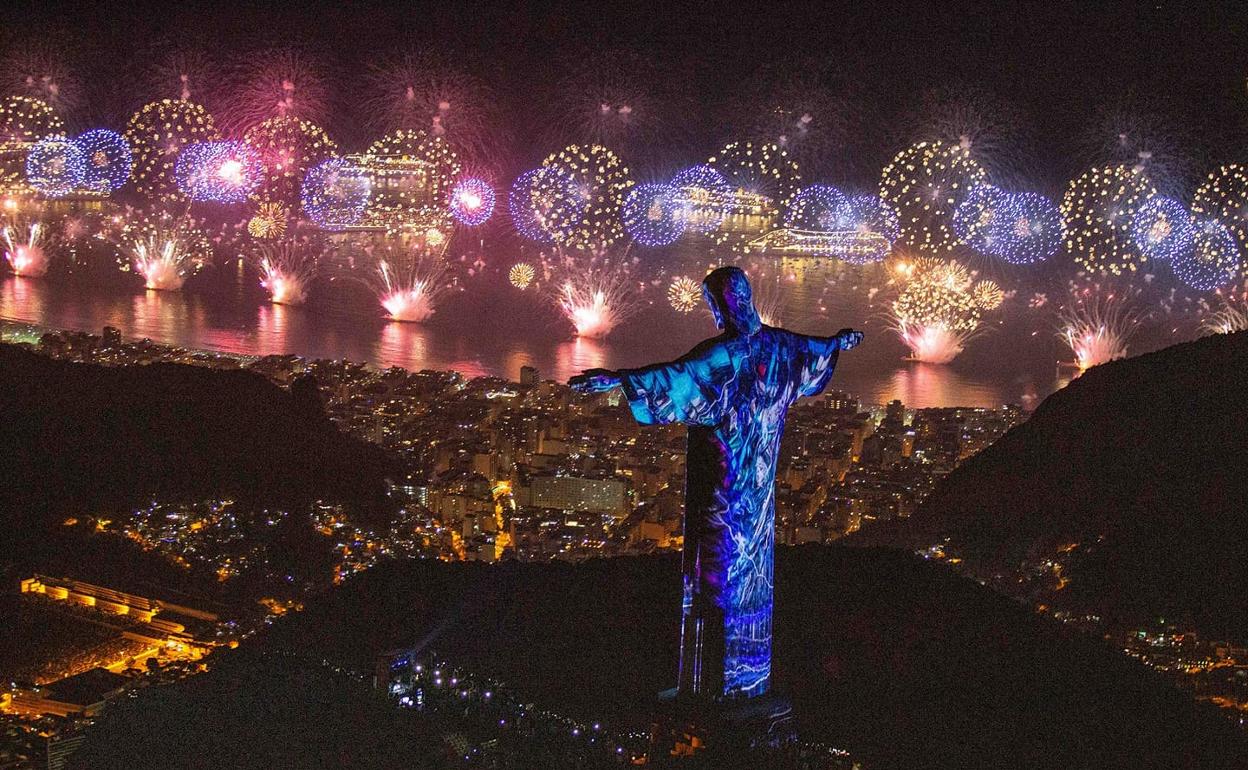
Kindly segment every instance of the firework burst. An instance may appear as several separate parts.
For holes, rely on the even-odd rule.
[[[621,210],[621,217],[626,231],[636,243],[648,247],[665,246],[675,242],[685,231],[685,211],[682,194],[672,185],[647,183],[633,187],[625,196]]]
[[[11,192],[29,191],[25,177],[26,154],[33,145],[46,138],[63,135],[65,125],[49,105],[42,100],[23,96],[10,96],[0,102],[0,191]]]
[[[680,192],[680,216],[687,230],[703,234],[713,233],[720,228],[728,211],[718,202],[732,193],[731,186],[721,173],[709,165],[702,164],[683,169],[672,178],[670,185]]]
[[[897,212],[901,230],[900,241],[907,246],[936,254],[952,251],[958,246],[959,240],[952,226],[953,214],[972,192],[985,182],[985,171],[973,158],[968,148],[946,142],[920,142],[897,154],[881,174],[880,197]]]
[[[1227,285],[1239,275],[1241,267],[1241,249],[1232,229],[1220,221],[1212,219],[1196,219],[1193,223],[1193,239],[1191,248],[1177,254],[1171,263],[1175,276],[1186,285],[1198,291],[1208,291]]]
[[[686,313],[693,311],[701,303],[702,295],[702,287],[701,283],[686,276],[677,276],[670,284],[667,291],[668,301],[677,312]]]
[[[1192,247],[1195,236],[1195,228],[1191,215],[1180,201],[1163,196],[1155,196],[1137,210],[1133,218],[1133,236],[1144,256],[1153,261],[1168,262],[1175,260]]]
[[[485,223],[493,214],[496,201],[496,194],[492,186],[484,180],[476,177],[466,177],[456,182],[449,195],[448,208],[450,213],[455,220],[468,227],[475,227]]]
[[[308,289],[319,271],[320,262],[325,252],[324,244],[319,240],[308,238],[296,238],[273,243],[263,243],[248,255],[260,276],[260,282],[269,294],[271,303],[277,304],[298,305],[306,301]]]
[[[980,331],[983,312],[999,306],[998,287],[987,280],[973,286],[971,273],[957,261],[945,262],[929,258],[908,263],[905,286],[891,307],[894,327],[902,341],[910,350],[912,360],[941,364],[949,363],[964,350],[966,344]]]
[[[208,262],[211,255],[211,246],[207,237],[197,226],[195,220],[188,215],[177,215],[164,212],[147,217],[135,217],[133,222],[123,227],[117,243],[125,259],[122,265],[123,270],[132,270],[141,276],[147,289],[175,291],[181,289],[186,280]]]
[[[46,225],[39,221],[12,222],[5,225],[1,232],[5,246],[5,258],[15,275],[26,277],[39,277],[46,274],[49,264],[47,249],[48,241]]]
[[[987,311],[998,309],[1005,301],[1005,291],[992,280],[981,280],[973,285],[971,289],[971,295],[975,303],[983,310]]]
[[[1081,268],[1093,273],[1108,273],[1116,276],[1135,272],[1143,266],[1144,258],[1133,236],[1133,226],[1137,213],[1157,192],[1142,171],[1124,165],[1091,169],[1069,184],[1060,207],[1066,231],[1066,247]]]
[[[1207,303],[1202,303],[1203,316],[1200,327],[1203,331],[1213,334],[1225,334],[1248,330],[1248,285],[1243,285],[1235,289],[1217,291],[1218,303],[1212,306]]]
[[[365,245],[358,255],[364,271],[364,280],[374,292],[388,319],[399,322],[421,323],[433,316],[441,300],[449,293],[458,288],[458,283],[450,273],[450,266],[443,258],[447,243],[440,231],[432,230],[422,233],[414,233],[399,237],[383,237]]]
[[[639,311],[642,305],[639,285],[632,275],[633,262],[627,257],[627,250],[621,253],[598,249],[569,250],[560,248],[554,258],[545,265],[553,278],[549,284],[553,303],[573,327],[578,338],[603,339],[619,325]]]
[[[124,135],[131,148],[136,191],[143,196],[167,200],[179,197],[174,172],[177,157],[182,148],[192,143],[212,141],[219,137],[213,117],[200,105],[189,101],[165,99],[145,106],[128,120]]]
[[[303,179],[300,196],[304,213],[310,221],[325,230],[340,230],[359,224],[365,216],[372,195],[372,178],[362,169],[340,158],[330,158],[311,168]]]
[[[1074,355],[1074,364],[1081,372],[1096,365],[1127,356],[1128,342],[1143,319],[1137,304],[1139,291],[1126,286],[1116,287],[1083,277],[1071,283],[1066,304],[1059,313],[1058,337],[1068,345]]]
[[[279,202],[265,202],[259,204],[254,215],[247,221],[247,231],[253,238],[266,239],[277,239],[286,233],[289,213],[285,206]]]
[[[63,197],[83,186],[86,170],[85,159],[80,149],[73,142],[59,138],[49,138],[37,142],[30,150],[26,158],[26,174],[28,185],[45,197],[52,198]]]
[[[1248,167],[1236,164],[1223,165],[1215,172],[1211,173],[1205,182],[1198,187],[1192,198],[1192,213],[1203,218],[1214,218],[1226,225],[1233,233],[1241,248],[1248,248]]]
[[[299,199],[300,187],[308,170],[335,154],[338,146],[319,126],[298,117],[287,115],[268,119],[248,129],[244,135],[244,142],[254,149],[258,155],[262,181],[255,195],[261,201],[279,201],[289,206],[295,205]]]
[[[736,203],[747,209],[757,208],[756,215],[771,220],[780,212],[789,208],[800,187],[801,181],[799,166],[790,156],[787,150],[773,143],[756,144],[748,141],[730,143],[707,161],[707,165],[719,173],[728,183],[729,190],[735,193]],[[752,207],[749,201],[758,201]]]
[[[623,233],[620,215],[623,200],[633,183],[628,169],[614,152],[600,145],[585,146],[571,145],[546,157],[542,165],[547,171],[533,178],[532,194],[535,210],[546,212],[542,218],[545,228],[557,243],[572,249],[607,248],[621,238]]]
[[[536,277],[536,271],[532,265],[524,262],[518,262],[511,267],[508,274],[508,279],[512,286],[518,289],[523,290],[527,289]]]
[[[174,175],[178,189],[192,201],[208,201],[220,203],[241,203],[259,186],[261,174],[259,156],[254,148],[246,142],[234,141],[195,142],[183,148],[175,162]]]
[[[119,133],[106,129],[95,129],[85,132],[72,140],[82,153],[84,160],[83,187],[90,191],[102,194],[110,194],[121,187],[129,180],[133,166],[133,156],[129,143]]]
[[[379,184],[373,188],[366,212],[366,221],[383,225],[392,230],[405,229],[421,231],[432,225],[444,229],[449,226],[450,213],[446,209],[453,185],[461,170],[461,163],[455,151],[443,137],[429,134],[423,131],[396,131],[374,142],[365,154],[365,166],[371,172],[387,177],[392,182],[383,189]]]

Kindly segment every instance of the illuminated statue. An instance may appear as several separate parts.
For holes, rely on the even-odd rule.
[[[703,280],[703,294],[722,333],[703,342],[677,361],[615,372],[595,368],[571,379],[570,386],[583,393],[598,393],[621,387],[637,420],[643,424],[681,423],[689,426],[683,566],[683,613],[678,695],[683,698],[734,699],[763,695],[769,689],[773,593],[774,495],[776,467],[787,409],[800,396],[815,396],[827,386],[840,350],[853,348],[863,340],[863,333],[847,329],[830,338],[807,336],[763,325],[754,307],[749,282],[739,267],[722,267]]]

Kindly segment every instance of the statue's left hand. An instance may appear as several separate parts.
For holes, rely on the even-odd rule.
[[[568,385],[574,390],[583,394],[590,394],[606,392],[620,386],[621,382],[620,377],[616,372],[604,369],[591,369],[573,377],[568,381]]]
[[[861,343],[865,336],[863,332],[854,330],[849,328],[846,328],[839,331],[836,336],[840,350],[848,350],[852,349]]]

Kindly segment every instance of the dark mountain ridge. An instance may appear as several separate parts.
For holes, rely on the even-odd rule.
[[[160,363],[143,366],[109,367],[50,359],[18,346],[0,344],[0,479],[0,516],[39,524],[72,513],[97,514],[158,499],[167,501],[232,498],[254,505],[297,506],[319,499],[349,504],[360,510],[376,512],[382,509],[390,460],[380,449],[342,433],[330,422],[313,393],[304,388],[286,391],[252,372]]]
[[[910,519],[865,528],[849,542],[922,548],[945,540],[969,572],[984,578],[1015,573],[1024,561],[1036,562],[1067,551],[1060,588],[1045,599],[1104,614],[1111,620],[1130,624],[1161,616],[1183,619],[1208,634],[1248,640],[1248,604],[1242,600],[1248,587],[1248,348],[1248,333],[1210,336],[1152,353],[1096,366],[1044,401],[1029,419],[945,478]]]

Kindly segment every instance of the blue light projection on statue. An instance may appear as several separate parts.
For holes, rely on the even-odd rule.
[[[720,699],[748,698],[766,693],[770,685],[774,534],[774,490],[778,454],[788,407],[799,397],[819,394],[830,380],[839,350],[852,348],[862,340],[861,333],[846,329],[832,337],[807,336],[762,324],[753,304],[749,282],[740,268],[723,267],[704,278],[703,291],[722,334],[703,342],[677,361],[616,372],[592,369],[569,382],[578,391],[592,393],[622,387],[635,417],[643,425],[678,423],[689,425],[683,567],[684,593],[678,692],[681,696]]]

